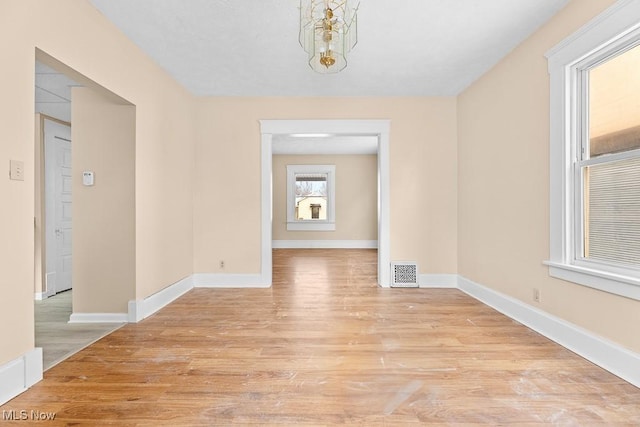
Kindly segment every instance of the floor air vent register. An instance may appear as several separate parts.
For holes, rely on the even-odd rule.
[[[393,262],[391,265],[391,287],[411,288],[415,288],[419,287],[418,280],[418,268],[416,262]]]

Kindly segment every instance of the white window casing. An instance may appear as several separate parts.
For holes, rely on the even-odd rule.
[[[335,231],[336,227],[335,216],[335,165],[287,165],[287,231]],[[300,220],[295,216],[296,200],[295,189],[296,175],[325,175],[327,178],[327,206],[326,219]]]
[[[634,213],[636,200],[624,204],[617,201],[636,195],[640,186],[633,181],[639,173],[640,150],[590,158],[582,155],[586,117],[587,83],[588,70],[616,54],[640,43],[640,0],[623,0],[616,3],[547,53],[550,81],[550,249],[549,260],[545,261],[551,276],[630,298],[640,300],[640,271],[636,263],[626,264],[624,260],[635,259],[640,244],[633,239],[636,227],[640,227],[640,218],[621,224],[613,237],[605,222],[601,221],[606,209],[615,208],[621,213],[630,207]],[[591,220],[587,237],[595,242],[590,256],[586,258],[584,244],[585,222]],[[589,179],[593,180],[593,187],[589,186],[589,200],[585,201],[582,186],[586,169],[591,170]],[[629,175],[615,179],[613,186],[610,179],[620,171],[631,171]],[[588,205],[591,218],[585,218],[583,203]]]

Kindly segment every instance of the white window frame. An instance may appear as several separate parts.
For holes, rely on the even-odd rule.
[[[544,262],[548,267],[551,276],[640,301],[640,275],[637,270],[617,267],[584,259],[578,255],[582,247],[582,192],[579,166],[584,165],[580,154],[584,119],[583,101],[586,93],[585,70],[636,43],[640,38],[640,0],[623,0],[616,3],[547,53],[550,81],[550,259]]]
[[[287,165],[287,231],[335,231],[336,227],[335,220],[335,165]],[[323,174],[327,175],[327,220],[298,220],[295,216],[295,206],[296,202],[295,189],[295,182],[297,174]]]

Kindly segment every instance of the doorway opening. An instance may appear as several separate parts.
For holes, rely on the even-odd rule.
[[[71,129],[70,124],[62,123],[41,115],[40,122],[42,127],[44,171],[43,187],[44,195],[44,225],[43,229],[44,245],[44,277],[41,296],[49,297],[61,292],[72,290],[72,166]]]
[[[333,136],[354,137],[352,142],[362,140],[355,137],[366,137],[373,138],[377,156],[377,206],[378,286],[389,287],[390,283],[389,181],[389,120],[261,120],[261,178],[262,182],[261,239],[261,279],[264,285],[272,284],[273,210],[273,164],[274,144],[283,139],[300,138],[307,140],[312,137],[322,139]]]
[[[36,118],[35,169],[35,276],[35,300],[41,300],[72,288],[72,187],[71,126],[71,89],[79,85],[75,80],[40,61],[36,53],[34,86],[35,97],[34,101]]]
[[[35,96],[36,129],[35,142],[35,284],[35,345],[43,348],[45,370],[126,323],[128,303],[135,291],[135,106],[37,48],[35,58]]]

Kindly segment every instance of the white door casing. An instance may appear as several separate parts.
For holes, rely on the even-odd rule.
[[[46,293],[50,296],[58,292],[71,289],[72,285],[72,185],[71,130],[69,126],[50,120],[45,120],[44,131],[45,159],[45,196],[46,282]]]
[[[272,140],[274,135],[309,134],[322,134],[366,136],[377,136],[378,140],[378,284],[382,287],[389,287],[391,280],[390,255],[390,175],[389,156],[390,120],[260,120],[261,134],[261,263],[260,285],[271,286],[272,277]]]

